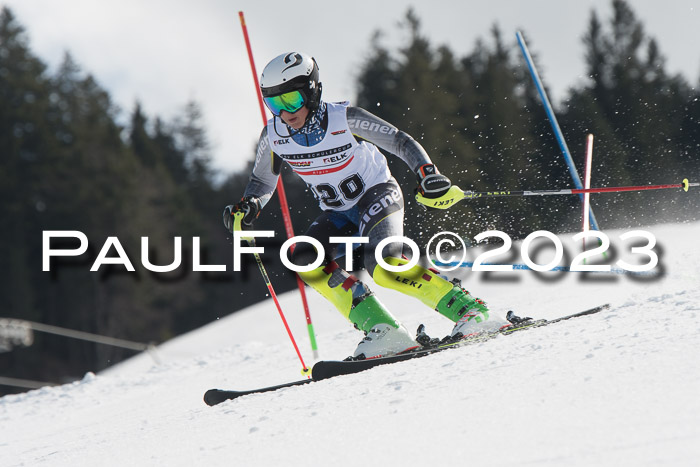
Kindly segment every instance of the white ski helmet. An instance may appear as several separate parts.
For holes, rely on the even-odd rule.
[[[322,87],[319,78],[319,70],[315,59],[307,54],[296,52],[290,52],[277,56],[266,65],[262,73],[260,83],[261,91],[266,104],[274,115],[278,115],[282,109],[292,113],[298,111],[302,106],[306,106],[312,112],[316,110],[320,104]]]

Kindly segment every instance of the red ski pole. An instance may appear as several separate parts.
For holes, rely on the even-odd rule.
[[[598,193],[623,192],[666,189],[680,188],[687,192],[690,187],[695,187],[700,186],[697,182],[692,183],[685,179],[681,183],[658,185],[627,186],[617,187],[608,187],[577,189],[541,190],[500,190],[485,192],[463,191],[458,187],[453,185],[450,189],[447,194],[440,198],[425,198],[419,193],[416,194],[416,199],[427,206],[439,209],[446,209],[458,202],[464,199],[471,199],[491,197],[509,197],[532,196],[566,195],[590,193]]]
[[[257,265],[270,294],[277,308],[279,314],[303,368],[302,373],[309,378],[311,378],[311,369],[307,367],[300,352],[284,314],[279,303],[277,296],[272,285],[261,258],[257,252],[253,252]],[[242,220],[245,214],[241,212],[234,213],[234,231],[242,231]],[[254,238],[241,237],[252,247],[255,245]]]

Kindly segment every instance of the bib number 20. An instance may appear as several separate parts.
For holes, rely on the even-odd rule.
[[[330,184],[323,183],[313,186],[312,189],[314,196],[330,208],[337,208],[344,205],[346,201],[351,201],[357,198],[364,193],[365,185],[359,174],[354,174],[341,181],[336,187]]]

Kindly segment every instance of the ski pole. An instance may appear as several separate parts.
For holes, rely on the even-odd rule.
[[[490,197],[542,196],[553,195],[566,195],[590,193],[621,192],[681,188],[687,192],[690,186],[695,187],[700,186],[700,183],[691,183],[685,178],[682,183],[676,184],[634,186],[592,188],[584,189],[537,190],[503,190],[483,192],[465,191],[456,186],[452,186],[446,195],[434,199],[426,198],[419,193],[416,194],[416,198],[420,203],[433,208],[442,209],[446,209],[463,199],[470,199]]]
[[[257,252],[253,252],[257,265],[270,294],[277,308],[278,312],[303,368],[301,373],[311,379],[311,369],[307,367],[300,352],[278,300],[277,296],[264,266],[261,258]],[[242,220],[245,214],[241,212],[234,213],[234,231],[241,231]],[[253,248],[255,244],[254,238],[246,237],[241,237]]]
[[[267,119],[265,109],[259,87],[258,78],[244,16],[243,12],[239,10],[239,16],[246,46],[257,95],[263,123],[265,126]],[[314,358],[318,358],[318,349],[313,324],[311,318],[310,311],[305,291],[305,286],[301,278],[295,273],[298,288],[300,292],[303,307],[306,319],[309,336]],[[287,201],[286,194],[281,175],[276,188],[278,195],[286,232],[288,238],[293,238],[294,234],[293,227]],[[295,246],[293,244],[292,251]]]

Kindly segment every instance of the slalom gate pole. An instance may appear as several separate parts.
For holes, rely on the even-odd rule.
[[[248,55],[263,123],[265,125],[267,120],[264,103],[263,102],[251,46],[243,12],[239,10],[239,17]],[[305,290],[305,285],[301,278],[295,273],[298,288],[300,292],[302,302],[306,320],[309,337],[314,358],[318,358],[318,348]],[[294,237],[294,232],[285,191],[281,175],[279,176],[276,190],[278,194],[287,237],[291,239]],[[296,245],[294,245],[289,249],[293,250]]]
[[[591,180],[591,169],[593,145],[593,135],[589,134],[587,138],[585,167],[584,172],[584,189],[589,189]],[[582,232],[587,232],[590,228],[590,193],[585,193],[583,200],[582,227]],[[586,251],[586,236],[583,239],[583,250]]]
[[[612,187],[607,187],[580,189],[538,190],[524,190],[520,191],[512,190],[504,190],[484,192],[464,191],[454,185],[450,189],[446,195],[440,198],[426,198],[419,193],[416,194],[416,199],[422,204],[429,207],[439,209],[446,209],[458,202],[464,199],[503,197],[541,196],[556,195],[570,195],[574,194],[623,192],[681,188],[687,193],[689,187],[699,187],[700,183],[692,183],[685,179],[681,183],[677,184]]]
[[[286,319],[273,287],[260,256],[255,250],[253,254],[260,272],[271,296],[272,297],[284,326],[291,341],[298,357],[302,365],[302,374],[311,379],[311,369],[307,367],[300,352],[291,330]],[[237,212],[234,216],[234,231],[241,231],[242,227],[241,226],[244,215],[242,212]],[[241,239],[246,240],[250,247],[255,247],[255,242],[254,238],[246,238],[244,237]]]
[[[586,153],[584,173],[584,189],[589,189],[591,181],[592,160],[593,152],[593,146],[594,136],[590,133],[587,137],[586,148]],[[584,193],[583,196],[582,231],[585,232],[590,230],[590,222],[592,211],[590,204],[590,193]],[[586,236],[583,239],[583,251],[586,251]],[[607,258],[608,254],[605,250],[602,254],[604,258]],[[602,246],[602,240],[598,239],[598,245]],[[584,264],[586,264],[586,259],[584,259]]]
[[[574,163],[560,127],[539,75],[521,32],[517,30],[516,36],[529,70],[538,91],[553,130],[570,172],[572,178],[577,189],[582,189],[583,187]],[[594,230],[599,230],[598,224],[592,210],[590,210],[590,223]],[[583,202],[583,196],[580,197]]]

